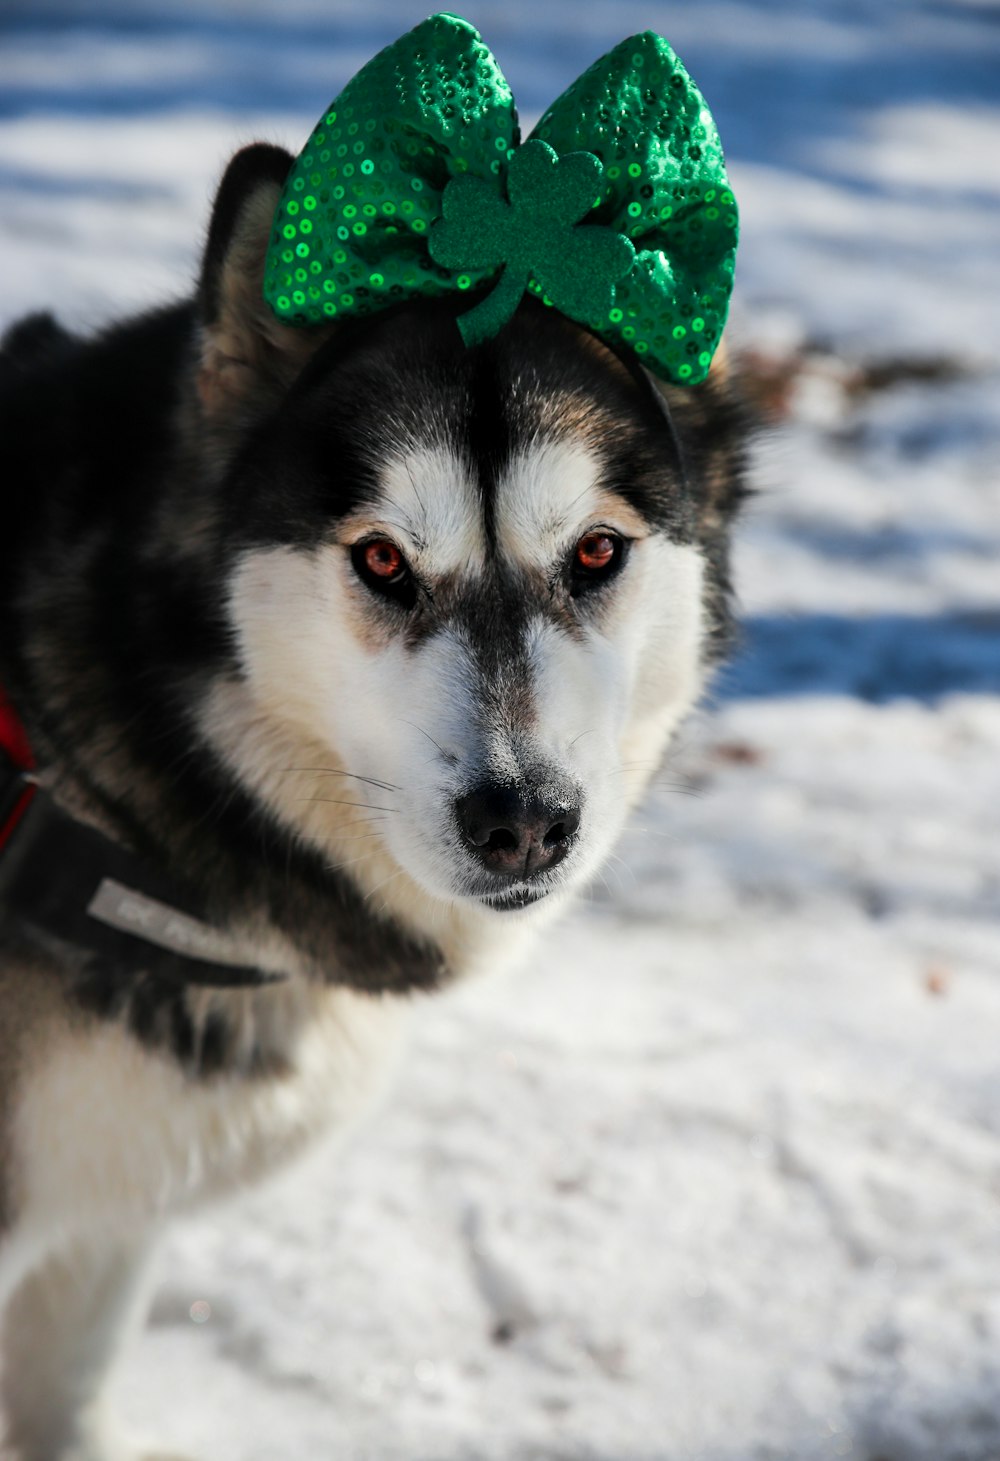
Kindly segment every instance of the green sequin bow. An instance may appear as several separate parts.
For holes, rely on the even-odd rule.
[[[281,320],[306,325],[365,315],[409,298],[468,291],[478,297],[457,320],[465,343],[472,346],[497,334],[528,291],[619,349],[629,348],[658,376],[681,385],[704,380],[724,325],[732,286],[738,222],[717,131],[705,102],[668,44],[652,31],[629,38],[596,63],[554,103],[522,145],[510,87],[476,30],[460,17],[439,13],[375,56],[349,83],[321,120],[292,169],[276,212],[265,272],[264,297]]]

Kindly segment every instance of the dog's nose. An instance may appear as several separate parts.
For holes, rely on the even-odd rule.
[[[553,867],[564,858],[580,825],[580,811],[575,790],[568,781],[548,781],[540,792],[512,784],[485,783],[455,801],[455,809],[459,826],[469,851],[490,870],[519,878],[529,877]]]

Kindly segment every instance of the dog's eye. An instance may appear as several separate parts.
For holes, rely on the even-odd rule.
[[[614,575],[621,566],[625,550],[625,541],[616,535],[606,531],[593,531],[583,536],[576,544],[570,565],[571,592],[575,595],[597,586]]]
[[[372,539],[355,545],[351,551],[352,564],[360,579],[374,592],[392,599],[405,608],[411,608],[416,601],[416,586],[407,561],[396,545],[385,539]]]
[[[366,572],[386,582],[398,580],[406,571],[406,564],[402,554],[395,545],[385,540],[378,540],[364,545],[363,552],[363,559]]]
[[[576,566],[590,572],[598,572],[606,570],[611,564],[616,554],[616,540],[604,533],[590,533],[580,540],[576,548]]]

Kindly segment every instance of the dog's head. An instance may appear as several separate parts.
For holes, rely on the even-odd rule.
[[[259,296],[273,207],[289,160],[276,149],[254,148],[237,157],[222,185],[210,235],[202,291],[204,346],[199,388],[206,446],[223,464],[229,614],[254,732],[234,741],[220,711],[206,720],[240,775],[365,885],[398,872],[430,900],[487,911],[521,909],[580,884],[600,865],[678,720],[697,696],[717,629],[722,578],[720,490],[712,492],[662,393],[641,370],[553,311],[530,299],[495,340],[469,351],[461,341],[451,303],[403,306],[335,330],[299,330],[274,321]],[[294,772],[297,800],[280,778]]]

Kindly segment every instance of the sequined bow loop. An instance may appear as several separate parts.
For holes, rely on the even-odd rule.
[[[732,281],[738,221],[716,130],[700,94],[665,41],[649,32],[624,42],[580,77],[546,113],[528,141],[521,147],[513,98],[499,67],[473,27],[459,17],[437,14],[381,52],[354,77],[321,120],[292,170],[276,214],[265,278],[265,296],[278,317],[301,325],[366,314],[406,298],[491,289],[458,323],[468,344],[495,335],[527,289],[616,346],[633,349],[655,373],[681,384],[703,380],[724,323]]]

